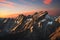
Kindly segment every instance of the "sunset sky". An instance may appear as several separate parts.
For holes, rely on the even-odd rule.
[[[25,15],[29,14],[33,14],[31,13],[38,11],[43,11],[47,10],[48,11],[50,15],[60,15],[60,0],[0,0],[0,18],[9,17],[9,16],[12,17],[12,16],[16,17],[17,14],[27,14]]]

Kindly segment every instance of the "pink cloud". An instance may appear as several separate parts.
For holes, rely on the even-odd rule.
[[[10,4],[0,4],[0,6],[6,6],[4,7],[14,8],[14,6]]]
[[[7,0],[0,0],[0,2],[5,2]]]
[[[44,0],[43,3],[49,5],[52,1],[53,0]]]
[[[14,2],[10,2],[6,0],[0,0],[1,4],[0,2],[0,6],[10,7],[11,8],[15,8],[14,4],[16,4]]]

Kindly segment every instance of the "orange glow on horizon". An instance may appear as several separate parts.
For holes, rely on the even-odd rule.
[[[33,10],[31,11],[22,12],[16,13],[11,13],[11,14],[8,12],[4,14],[5,13],[0,13],[0,18],[15,18],[19,15],[22,14],[26,16],[31,15],[32,15],[36,12],[40,12],[38,11]],[[53,9],[54,10],[50,9],[52,10],[47,10],[49,14],[49,15],[54,16],[55,16],[58,10],[56,9],[57,10]],[[7,14],[8,13],[10,14]]]
[[[27,12],[20,13],[16,14],[18,13],[12,14],[2,14],[1,13],[0,18],[15,18],[19,15],[21,14],[25,15],[25,16],[34,14],[36,12],[34,11],[31,11]]]

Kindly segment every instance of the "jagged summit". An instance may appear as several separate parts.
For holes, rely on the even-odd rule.
[[[1,37],[3,34],[6,35],[7,33],[10,34],[14,34],[15,32],[16,36],[18,33],[19,35],[23,36],[25,33],[26,35],[24,36],[28,37],[28,36],[31,37],[32,36],[33,38],[35,34],[35,37],[38,37],[36,40],[40,37],[40,39],[44,40],[43,39],[43,38],[46,39],[44,38],[48,39],[50,34],[53,34],[51,33],[55,32],[55,31],[59,26],[60,28],[60,16],[56,18],[54,16],[54,18],[48,15],[48,12],[46,10],[45,12],[41,11],[42,12],[36,12],[32,15],[30,15],[26,16],[22,14],[16,17],[15,19],[11,18],[0,19],[0,25],[1,23],[0,28],[0,33]],[[3,33],[5,32],[5,34]],[[3,26],[3,27],[2,28],[2,26]],[[23,34],[21,34],[21,33],[22,33]],[[35,40],[35,39],[34,38],[34,40]],[[19,33],[20,33],[20,34],[19,34]]]

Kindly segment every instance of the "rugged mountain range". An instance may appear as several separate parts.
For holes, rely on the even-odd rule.
[[[56,34],[60,34],[60,21],[60,16],[56,17],[53,17],[49,16],[47,11],[43,12],[43,11],[39,12],[36,12],[32,15],[25,16],[22,14],[13,19],[14,18],[3,18],[5,19],[1,18],[0,19],[0,35],[3,39],[6,35],[6,40],[8,39],[9,40],[9,39],[12,40],[10,39],[15,40],[55,40],[60,38],[60,35],[59,36]],[[56,32],[57,29],[58,32]],[[56,36],[55,37],[55,35],[56,35]],[[13,37],[13,38],[12,39],[12,37]]]

